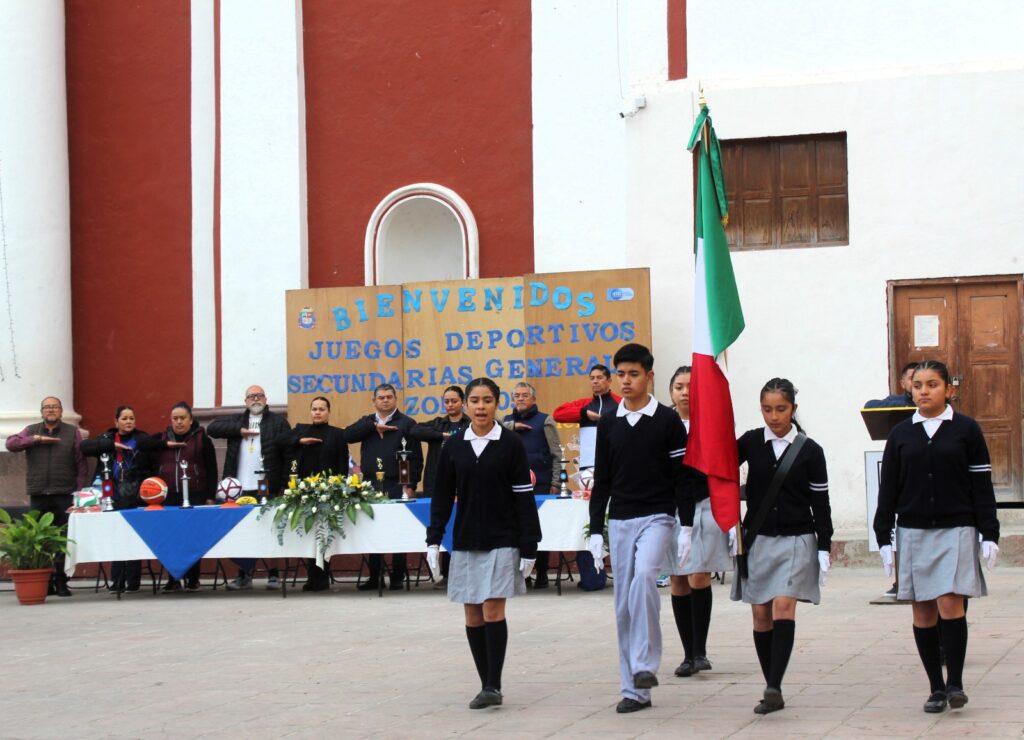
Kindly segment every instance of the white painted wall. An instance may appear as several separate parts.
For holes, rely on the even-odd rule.
[[[612,160],[625,171],[625,189],[619,187],[620,169],[611,181],[626,209],[614,213],[625,239],[594,241],[583,225],[609,218],[607,210],[590,201],[577,206],[562,220],[558,241],[549,238],[560,227],[537,228],[538,269],[551,270],[644,265],[652,267],[652,306],[658,395],[667,402],[666,382],[674,367],[689,358],[692,308],[692,164],[684,148],[695,116],[697,75],[702,76],[718,134],[722,139],[847,131],[851,243],[844,247],[733,253],[748,328],[728,355],[739,432],[760,425],[758,390],[770,376],[789,376],[799,389],[800,420],[828,454],[835,524],[843,536],[866,537],[863,452],[883,446],[869,440],[857,412],[865,399],[886,395],[888,382],[887,280],[985,274],[1022,274],[1024,260],[1024,160],[1020,123],[1024,118],[1024,62],[1018,41],[996,25],[1020,27],[1018,6],[1000,5],[1010,23],[992,23],[994,6],[982,3],[969,19],[961,5],[911,2],[892,9],[888,3],[851,4],[802,2],[771,6],[771,20],[759,3],[689,3],[690,80],[670,82],[643,81],[649,106],[627,122]],[[562,214],[545,201],[550,176],[564,193],[612,174],[607,170],[582,171],[574,155],[535,134],[535,162],[547,162],[548,170],[536,171],[538,220],[558,221]],[[592,110],[566,111],[567,128],[596,136]],[[574,17],[580,38],[592,38],[606,23],[597,13]],[[918,27],[889,43],[877,43],[880,34],[896,34],[911,18]],[[779,25],[801,41],[803,52],[780,42]],[[828,44],[805,51],[819,24]],[[558,71],[535,68],[535,90],[549,84],[539,76]],[[608,71],[593,63],[589,76],[605,81]],[[599,87],[593,80],[577,82],[587,90]],[[591,255],[587,263],[578,259],[580,249]],[[949,43],[932,43],[935,33]]]
[[[307,287],[305,124],[301,1],[225,0],[221,4],[221,250],[222,364],[223,403],[241,403],[245,386],[255,383],[263,384],[273,404],[286,401],[286,369],[285,290]]]
[[[214,271],[214,194],[216,123],[216,86],[214,18],[214,0],[193,0],[190,5],[191,23],[191,163],[192,238],[193,405],[197,407],[213,407],[215,403],[216,357],[216,318]]]
[[[49,394],[62,398],[65,420],[74,423],[80,418],[73,410],[73,398],[70,274],[70,230],[64,28],[64,6],[60,0],[39,0],[35,2],[0,2],[0,238],[0,440],[40,418],[40,399]]]
[[[465,243],[462,226],[449,206],[433,198],[419,197],[405,200],[393,208],[381,222],[378,238],[378,284],[391,285],[409,282],[462,279],[465,275],[464,259]]]

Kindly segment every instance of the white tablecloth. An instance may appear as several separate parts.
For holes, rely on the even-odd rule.
[[[79,563],[154,559],[152,551],[119,512],[74,513],[70,516],[68,535],[71,540],[65,570],[70,577]],[[374,519],[360,513],[356,526],[346,519],[344,538],[336,537],[326,556],[346,554],[419,552],[425,551],[425,527],[402,503],[374,505]],[[260,518],[257,506],[217,543],[203,554],[204,558],[254,558],[295,557],[320,559],[313,533],[301,536],[289,529],[284,531],[283,543],[279,543],[270,513]],[[543,538],[539,546],[541,551],[577,551],[585,548],[583,528],[589,520],[589,501],[573,499],[551,499],[541,503],[538,510]]]

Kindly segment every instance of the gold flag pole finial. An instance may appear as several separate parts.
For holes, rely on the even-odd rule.
[[[700,108],[705,108],[707,105],[707,103],[704,91],[703,84],[699,82],[699,100],[698,100]]]

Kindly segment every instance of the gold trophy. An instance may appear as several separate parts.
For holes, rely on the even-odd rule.
[[[410,498],[408,494],[407,488],[411,487],[411,471],[409,458],[411,451],[406,448],[406,440],[404,436],[401,438],[402,449],[396,452],[396,458],[398,459],[399,475],[399,481],[402,488],[402,492],[401,499],[407,502]]]
[[[377,467],[376,477],[378,492],[384,495],[384,483],[385,473],[383,469],[383,462],[380,457],[376,459]]]

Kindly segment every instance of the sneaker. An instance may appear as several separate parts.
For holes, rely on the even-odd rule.
[[[138,593],[140,590],[140,584],[127,584],[124,590],[125,593]]]
[[[200,581],[196,580],[186,582],[185,587],[186,592],[196,592],[200,590]]]
[[[247,575],[240,575],[235,579],[227,583],[227,590],[235,590],[252,589],[252,577]]]
[[[886,591],[883,595],[886,597],[896,598],[898,592],[897,585],[898,584],[894,583],[891,588]]]
[[[267,578],[266,589],[269,590],[275,590],[280,589],[281,585],[280,580],[278,576],[271,576]]]
[[[164,586],[162,590],[164,593],[177,592],[182,591],[182,587],[180,581],[173,579],[169,579]]]
[[[447,578],[442,578],[442,579],[435,581],[433,585],[433,590],[442,590],[446,591],[448,586]]]
[[[658,577],[656,582],[657,588],[664,588],[670,586],[670,576],[666,575],[662,575]]]

